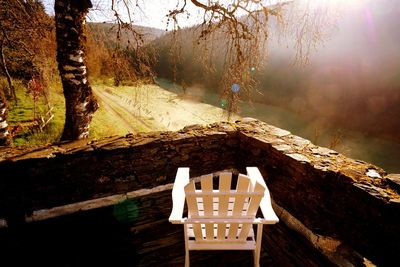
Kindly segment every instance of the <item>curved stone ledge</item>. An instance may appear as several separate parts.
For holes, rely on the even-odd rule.
[[[235,123],[219,123],[206,126],[193,125],[176,132],[158,132],[105,138],[99,141],[62,143],[39,147],[14,149],[6,148],[0,150],[0,217],[6,217],[10,223],[30,215],[33,211],[50,208],[172,183],[178,166],[186,166],[191,168],[191,175],[196,176],[225,169],[237,169],[243,172],[246,166],[258,166],[265,177],[273,198],[277,205],[282,208],[316,235],[325,237],[329,240],[338,240],[374,262],[384,265],[395,259],[400,250],[398,243],[400,239],[400,200],[397,175],[387,175],[383,169],[368,163],[348,158],[333,150],[316,146],[309,141],[294,135],[289,132],[250,118],[246,118]]]

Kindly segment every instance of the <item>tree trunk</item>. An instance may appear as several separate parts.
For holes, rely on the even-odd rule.
[[[14,98],[15,103],[17,103],[17,98],[14,85],[13,86],[13,82],[8,70],[4,53],[4,38],[6,38],[4,31],[3,32],[3,38],[0,44],[0,54],[1,66],[4,73],[6,77],[8,84],[8,92],[6,92],[6,96],[10,98]]]
[[[61,76],[66,105],[66,116],[63,134],[60,140],[76,140],[89,137],[89,128],[94,112],[98,109],[98,104],[93,94],[88,80],[87,69],[85,62],[85,44],[86,38],[84,32],[85,17],[90,7],[92,7],[90,0],[55,0],[55,7],[56,34],[57,46],[57,58],[59,71]]]
[[[11,136],[8,124],[7,122],[8,108],[7,102],[2,90],[0,90],[0,146],[6,146],[11,144]]]

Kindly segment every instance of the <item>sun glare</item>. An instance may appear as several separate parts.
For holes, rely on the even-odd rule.
[[[330,8],[345,9],[358,7],[364,4],[365,0],[307,0],[303,1],[310,5],[310,7],[317,8],[328,7]]]

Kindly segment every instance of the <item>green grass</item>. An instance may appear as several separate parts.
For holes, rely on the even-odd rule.
[[[34,132],[30,131],[28,125],[32,123],[33,119],[34,104],[32,96],[28,94],[25,85],[18,81],[14,81],[18,100],[18,103],[13,102],[9,103],[10,108],[8,117],[8,121],[11,127],[21,125],[24,129],[18,136],[14,138],[13,142],[15,146],[26,145],[38,145],[42,144],[53,143],[60,140],[65,120],[65,102],[62,90],[61,84],[54,84],[49,87],[49,100],[53,108],[54,119],[45,127],[44,132]],[[115,120],[114,115],[109,113],[103,107],[100,101],[100,108],[95,112],[91,125],[90,134],[89,139],[99,139],[107,136],[118,135],[125,135],[129,132],[124,126],[113,123]],[[125,96],[130,97],[133,95],[133,91],[135,87],[127,86],[114,87],[112,78],[104,78],[95,80],[92,85],[103,89],[108,88],[114,92],[118,92]],[[47,109],[42,96],[38,102],[36,111],[40,114],[46,113]],[[150,130],[140,125],[133,125],[136,132],[147,132]],[[143,119],[150,124],[154,124],[153,120],[147,119]],[[127,111],[122,110],[118,110],[122,114]]]
[[[53,108],[54,119],[45,127],[44,132],[33,132],[30,130],[28,125],[32,123],[34,115],[34,102],[32,96],[27,91],[25,85],[18,81],[15,81],[16,94],[18,99],[17,103],[13,102],[9,103],[10,109],[8,119],[10,126],[22,125],[23,130],[18,137],[14,138],[14,145],[36,145],[48,143],[52,143],[59,140],[62,131],[65,118],[64,98],[60,89],[60,85],[54,85],[49,88],[49,100]],[[48,111],[42,96],[38,101],[36,111],[39,114],[43,114]]]
[[[92,120],[89,137],[91,139],[99,139],[103,137],[114,135],[124,135],[128,134],[128,131],[122,126],[121,125],[112,123],[113,121],[113,115],[107,112],[103,107],[102,103],[100,101],[100,107],[95,113]]]

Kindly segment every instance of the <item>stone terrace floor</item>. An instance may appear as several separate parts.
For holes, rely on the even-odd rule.
[[[172,225],[168,221],[169,210],[160,212],[160,208],[156,205],[148,205],[149,214],[143,214],[144,218],[128,224],[120,223],[113,214],[113,206],[72,214],[37,222],[27,223],[18,227],[0,229],[0,266],[125,266],[184,266],[184,256],[183,227],[179,225]],[[264,232],[261,266],[330,266],[329,262],[318,253],[301,237],[280,223],[273,226],[267,226]],[[191,256],[191,266],[253,266],[252,251],[192,251]],[[160,201],[169,201],[170,191],[153,196]]]

